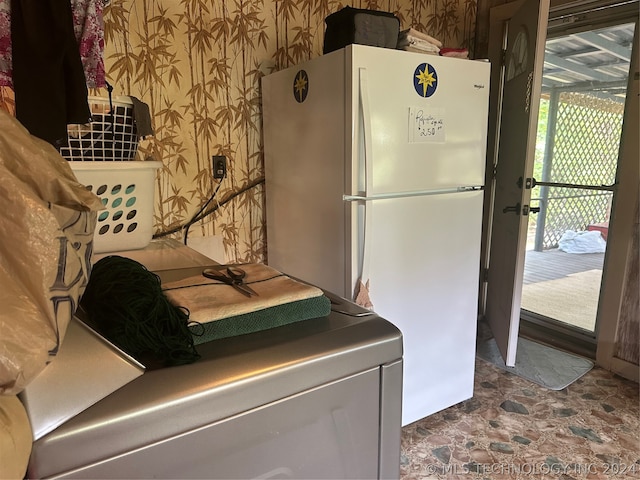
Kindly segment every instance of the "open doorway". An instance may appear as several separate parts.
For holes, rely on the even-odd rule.
[[[597,313],[612,202],[615,191],[616,174],[635,23],[619,19],[612,24],[605,16],[601,21],[604,26],[590,24],[583,29],[547,36],[544,61],[542,94],[540,101],[534,177],[538,184],[532,189],[531,204],[534,215],[530,215],[522,294],[522,318],[543,325],[564,329],[595,340]]]
[[[630,50],[637,47],[637,35],[633,38],[639,0],[589,0],[574,2],[552,0],[546,16],[537,18],[537,29],[528,25],[523,28],[537,35],[535,53],[528,50],[528,62],[536,65],[525,93],[515,91],[504,70],[519,44],[508,36],[510,30],[519,31],[526,21],[516,16],[533,1],[518,0],[491,8],[488,35],[488,55],[492,64],[492,80],[488,163],[486,184],[480,307],[482,318],[488,324],[506,364],[510,366],[515,362],[517,340],[522,337],[595,359],[615,332],[625,268],[623,255],[631,238],[628,211],[634,202],[633,191],[637,191],[637,154],[633,155],[637,116],[632,114],[634,102],[625,102],[623,90],[630,84],[637,89],[637,81],[630,81],[628,57],[633,57],[631,68],[637,63]],[[577,326],[553,312],[534,311],[550,304],[548,292],[537,292],[538,307],[522,303],[523,289],[528,284],[557,280],[553,276],[575,280],[590,276],[594,281],[585,295],[591,303],[592,318]],[[572,254],[574,264],[554,262],[555,270],[535,278],[530,271],[525,279],[525,259],[528,253],[551,261],[554,248],[558,254],[560,240],[567,231],[577,233],[592,232],[604,241],[606,253]],[[569,157],[602,156],[607,147],[606,156],[615,159],[609,170],[587,173],[582,168],[552,170],[562,166],[558,158]],[[524,98],[525,113],[531,103],[528,136],[514,141],[514,134],[505,134],[515,123],[514,113],[522,110],[504,107]],[[579,152],[570,138],[560,138],[559,124],[572,122],[582,124],[584,141]],[[560,294],[559,310],[566,313],[568,301],[576,294]],[[590,207],[577,207],[571,203],[582,197],[590,199]],[[509,147],[524,146],[526,141],[527,153],[509,151]],[[545,233],[556,235],[555,242],[545,246]],[[620,160],[617,153],[622,136],[626,138]],[[597,111],[586,120],[577,114]],[[561,207],[555,214],[549,206],[552,202]],[[629,37],[627,44],[621,41],[616,32]],[[606,147],[595,136],[607,136]],[[597,83],[593,95],[584,94]],[[538,164],[533,161],[537,149]],[[552,99],[553,86],[557,100]],[[569,154],[560,151],[568,147]],[[623,123],[622,132],[616,130]]]

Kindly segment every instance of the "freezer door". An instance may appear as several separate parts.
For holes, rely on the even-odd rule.
[[[346,50],[349,99],[354,116],[351,152],[353,152],[351,183],[347,194],[361,194],[366,188],[364,177],[366,171],[373,178],[367,195],[440,189],[449,187],[483,185],[484,178],[490,66],[488,62],[466,60],[351,44]]]
[[[370,247],[370,263],[367,269],[370,282],[369,292],[374,311],[396,325],[403,332],[404,352],[403,406],[403,426],[471,397],[473,393],[481,224],[483,191],[407,197],[367,201],[366,206],[371,222],[367,237]],[[352,209],[359,209],[358,202],[352,202]]]

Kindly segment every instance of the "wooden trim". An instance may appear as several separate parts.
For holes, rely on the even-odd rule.
[[[623,125],[623,130],[617,177],[619,184],[618,192],[614,199],[610,224],[600,300],[598,310],[596,363],[602,367],[613,371],[614,366],[625,372],[629,369],[621,366],[623,361],[614,357],[624,288],[624,281],[626,277],[628,252],[631,247],[635,222],[634,216],[636,206],[639,200],[639,172],[638,159],[640,155],[639,142],[637,135],[639,110],[637,98],[639,94],[638,63],[638,23],[636,23],[627,97]]]
[[[640,368],[639,366],[618,358],[613,357],[611,362],[611,366],[610,370],[614,373],[623,377],[630,380],[640,383]]]

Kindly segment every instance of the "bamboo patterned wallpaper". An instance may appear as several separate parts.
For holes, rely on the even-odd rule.
[[[214,213],[191,227],[189,236],[221,235],[227,261],[258,262],[266,260],[263,169],[259,79],[264,75],[322,54],[325,17],[346,5],[393,12],[399,17],[401,29],[412,27],[437,37],[448,47],[469,47],[474,35],[477,0],[363,0],[344,3],[332,0],[112,0],[104,10],[105,34],[105,63],[108,81],[114,86],[114,94],[134,95],[149,105],[155,133],[151,139],[142,141],[139,154],[143,158],[163,161],[156,183],[155,228],[157,233],[176,231],[188,220],[210,196],[217,184],[212,179],[211,155],[225,155],[228,160],[228,174],[216,196],[221,205]],[[3,96],[0,100],[11,108],[11,97]],[[106,97],[106,90],[95,93]]]

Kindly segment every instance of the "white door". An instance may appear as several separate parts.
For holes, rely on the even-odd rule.
[[[469,398],[473,395],[478,290],[477,281],[479,267],[482,201],[483,193],[479,191],[368,200],[365,204],[372,218],[371,227],[366,233],[371,249],[369,263],[370,297],[375,312],[402,330],[404,350],[403,358],[404,366],[402,424],[406,425]],[[350,202],[352,210],[358,208],[357,202]]]
[[[507,23],[501,122],[497,160],[495,167],[495,193],[493,206],[486,301],[486,315],[498,346],[507,366],[514,366],[519,326],[529,201],[531,192],[526,180],[532,173],[538,114],[538,101],[540,94],[549,4],[548,0],[526,0],[517,12]]]
[[[370,182],[367,186],[367,196],[386,194],[482,185],[484,181],[487,119],[490,65],[486,62],[465,60],[359,45],[352,45],[346,48],[347,61],[352,67],[347,87],[351,93],[351,110],[355,114],[350,123],[354,129],[351,150],[354,158],[366,159],[366,167],[354,161],[352,182],[348,193],[355,194],[363,191],[362,173],[369,168]]]

